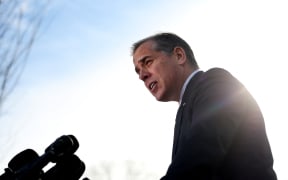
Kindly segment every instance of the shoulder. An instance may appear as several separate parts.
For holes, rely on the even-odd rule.
[[[203,74],[207,77],[233,77],[231,73],[228,71],[222,68],[212,68],[208,70]]]
[[[246,90],[243,84],[235,77],[228,71],[222,68],[211,68],[203,73],[194,91],[196,91],[198,96],[207,96],[212,97],[210,96],[217,97],[228,97],[230,93],[231,94],[235,94],[237,92],[242,91],[240,92],[245,92]]]
[[[195,98],[198,97],[216,96],[221,97],[219,96],[224,96],[243,88],[243,85],[228,71],[222,68],[211,68],[210,70],[204,71],[199,72],[194,76],[190,82],[184,95],[184,99],[190,99],[190,101]]]
[[[203,73],[201,82],[207,85],[207,83],[209,84],[211,83],[217,85],[217,84],[221,86],[226,85],[227,85],[231,86],[232,84],[238,86],[243,86],[241,82],[228,71],[222,68],[211,68]]]

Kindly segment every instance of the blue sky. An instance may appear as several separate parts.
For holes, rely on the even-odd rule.
[[[285,66],[288,58],[287,51],[288,46],[287,7],[286,1],[276,0],[250,0],[190,1],[186,0],[172,1],[115,1],[65,0],[60,2],[52,1],[49,12],[38,37],[33,47],[25,70],[17,87],[6,103],[5,110],[1,120],[5,125],[1,125],[1,154],[7,154],[6,158],[1,158],[1,167],[6,167],[8,161],[17,153],[29,147],[41,154],[50,143],[63,134],[74,134],[80,142],[80,147],[77,152],[89,168],[95,165],[102,160],[108,160],[120,163],[126,160],[131,160],[143,163],[150,169],[146,171],[156,172],[156,179],[164,174],[170,162],[175,114],[177,110],[177,103],[159,103],[148,92],[135,74],[130,53],[130,48],[133,42],[152,34],[165,31],[173,32],[186,39],[191,46],[200,65],[203,70],[213,67],[224,67],[243,82],[255,97],[263,111],[275,161],[275,166],[279,179],[287,179],[286,168],[288,144],[283,141],[288,135],[286,129],[288,119],[285,108],[287,100],[287,74]]]

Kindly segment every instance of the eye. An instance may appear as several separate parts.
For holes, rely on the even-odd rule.
[[[148,66],[152,64],[153,60],[151,59],[149,59],[144,62],[145,66]]]

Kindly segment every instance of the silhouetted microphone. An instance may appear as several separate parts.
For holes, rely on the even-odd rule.
[[[53,143],[45,149],[45,154],[49,154],[51,162],[56,162],[64,156],[74,154],[79,147],[79,144],[75,136],[71,135],[63,135],[55,140],[55,142]]]
[[[50,169],[44,174],[43,175],[41,179],[44,180],[77,180],[81,177],[85,170],[85,164],[75,155],[71,155],[73,156],[66,156],[62,158],[57,163],[57,164]]]
[[[66,156],[70,156],[78,149],[79,145],[79,144],[76,138],[72,135],[64,135],[56,139],[51,145],[46,148],[45,153],[36,160],[33,162],[27,165],[15,172],[15,176],[17,177],[17,180],[32,180],[31,176],[38,173],[38,172],[42,172],[42,168],[46,166],[49,162],[56,162],[60,160]]]
[[[0,177],[1,180],[5,180],[16,179],[15,172],[19,171],[23,166],[26,166],[34,161],[39,158],[39,156],[34,150],[30,149],[25,149],[27,150],[22,151],[12,158],[8,164],[8,168],[5,169],[5,173],[2,175]],[[30,175],[31,179],[35,179],[39,177],[42,172],[43,171],[38,171],[40,172],[35,172],[35,173]]]
[[[39,158],[39,156],[34,150],[30,149],[25,149],[27,150],[22,151],[12,158],[8,164],[8,169],[9,167],[12,171],[16,171],[18,170],[24,166],[31,163],[37,159]]]

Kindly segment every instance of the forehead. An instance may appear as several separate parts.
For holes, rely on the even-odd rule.
[[[147,41],[145,42],[138,47],[135,51],[133,55],[133,62],[136,63],[142,61],[145,57],[150,56],[157,51],[153,50],[155,45],[156,44],[152,41]]]

